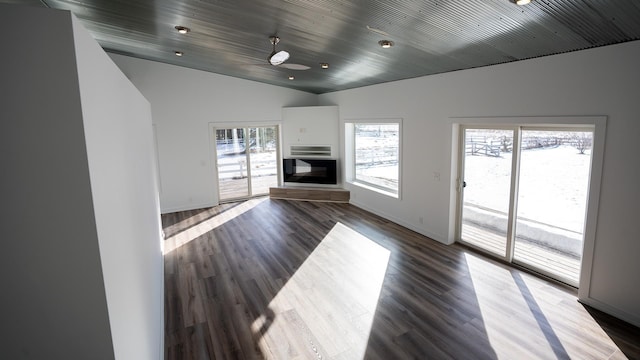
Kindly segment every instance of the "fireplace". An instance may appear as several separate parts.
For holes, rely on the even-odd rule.
[[[329,184],[333,185],[337,184],[337,160],[333,159],[318,159],[296,158],[283,159],[284,183],[291,183],[318,184]]]

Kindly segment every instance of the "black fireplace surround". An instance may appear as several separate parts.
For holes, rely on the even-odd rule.
[[[337,184],[337,160],[333,159],[318,159],[296,158],[285,158],[283,161],[284,182],[294,183],[317,184]]]

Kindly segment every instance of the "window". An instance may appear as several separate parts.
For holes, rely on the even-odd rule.
[[[347,163],[347,181],[393,197],[399,198],[400,150],[401,124],[399,120],[380,122],[358,122],[346,123],[346,139],[345,144]]]

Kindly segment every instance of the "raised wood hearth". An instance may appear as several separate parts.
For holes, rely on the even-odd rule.
[[[344,203],[348,203],[350,198],[350,192],[344,189],[330,188],[297,187],[296,187],[270,187],[270,197],[276,199],[302,200],[311,201],[333,202]]]

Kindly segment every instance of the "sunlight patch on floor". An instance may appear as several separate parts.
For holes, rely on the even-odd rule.
[[[608,345],[599,349],[588,349],[589,354],[600,353],[604,359],[620,351],[593,318],[579,326],[580,331],[570,329],[557,319],[571,317],[570,311],[576,311],[575,319],[584,318],[577,314],[586,311],[575,298],[558,289],[555,296],[551,284],[534,276],[504,268],[471,254],[467,253],[465,257],[482,318],[476,320],[475,326],[484,330],[498,359],[529,358],[583,358],[586,349],[590,347],[588,335],[604,339]]]
[[[598,341],[583,341],[581,345],[583,350],[587,350],[597,358],[616,359],[626,359],[621,350],[606,332],[582,305],[578,304],[576,299],[572,299],[568,301],[575,301],[576,306],[572,309],[575,315],[571,316],[579,323],[577,327],[581,331],[575,331],[571,334],[562,334],[562,338],[583,338],[587,334],[592,337],[598,338]],[[530,295],[535,301],[531,302],[537,304],[539,313],[547,314],[546,318],[550,327],[559,329],[567,326],[565,322],[558,320],[562,314],[566,317],[567,313],[560,309],[559,304],[568,300],[559,296],[553,296],[548,288],[553,286],[530,276],[522,276],[519,281],[529,291]],[[566,347],[571,358],[577,358],[580,356],[572,354],[573,350],[568,343]],[[537,289],[547,288],[544,292]]]
[[[264,197],[245,201],[238,205],[230,209],[196,225],[178,233],[164,240],[163,254],[168,254],[181,246],[188,243],[214,229],[243,214],[257,206],[268,198]],[[183,223],[188,223],[189,219],[183,221]]]
[[[478,304],[482,317],[476,326],[484,328],[487,337],[498,359],[522,358],[527,358],[529,352],[522,348],[521,334],[517,331],[519,326],[527,326],[528,332],[535,333],[532,329],[536,328],[535,320],[531,316],[524,299],[511,295],[518,291],[508,270],[504,269],[468,253],[465,256],[469,272],[474,288]],[[538,348],[545,354],[553,355],[552,348],[537,336],[530,339],[531,346]],[[505,308],[514,309],[506,312]]]
[[[337,357],[341,358],[360,359],[364,357],[390,255],[390,251],[341,223],[337,223],[269,304],[267,313],[253,322],[252,329],[259,341],[259,345],[265,357],[274,359],[301,358],[328,359]]]

